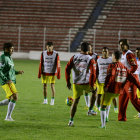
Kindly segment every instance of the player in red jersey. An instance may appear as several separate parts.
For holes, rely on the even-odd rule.
[[[75,115],[77,108],[77,107],[80,97],[83,93],[83,92],[87,92],[88,93],[92,91],[91,101],[90,102],[90,106],[93,106],[94,103],[96,98],[96,89],[94,89],[94,85],[96,78],[96,72],[94,66],[95,61],[94,61],[90,55],[88,55],[88,51],[89,45],[87,42],[85,42],[81,44],[81,53],[78,54],[73,56],[67,64],[65,70],[65,75],[68,89],[71,89],[71,85],[70,78],[71,68],[73,72],[73,98],[74,100],[71,108],[70,119],[68,124],[69,126],[73,126],[73,119]]]
[[[59,56],[57,52],[53,50],[53,42],[47,42],[46,47],[47,50],[43,51],[41,55],[40,63],[39,68],[38,78],[41,78],[42,79],[43,87],[44,100],[43,104],[48,104],[47,95],[47,84],[51,84],[52,93],[52,97],[51,100],[50,105],[54,105],[55,89],[54,85],[55,83],[55,74],[57,77],[57,79],[60,79],[60,63]]]
[[[128,81],[128,80],[134,83],[132,84],[136,86],[140,89],[140,84],[136,77],[120,62],[121,54],[121,52],[119,51],[115,51],[112,56],[112,59],[113,63],[108,66],[107,75],[105,81],[104,91],[105,91],[101,105],[101,114],[100,112],[101,118],[101,128],[105,128],[106,118],[106,109],[107,105],[110,105],[113,98],[116,97],[120,96],[124,94],[123,90],[125,86]]]
[[[127,81],[124,87],[123,94],[122,93],[119,97],[119,109],[118,120],[121,121],[125,121],[127,120],[126,115],[126,111],[128,104],[129,98],[131,101],[131,102],[137,111],[140,112],[140,100],[138,98],[136,93],[137,89],[136,85],[133,84],[135,83],[128,81]],[[126,66],[135,77],[138,81],[138,73],[137,69],[138,67],[137,62],[135,56],[132,51],[129,50],[128,40],[126,39],[124,39],[119,41],[120,47],[120,48],[122,52],[121,62]]]

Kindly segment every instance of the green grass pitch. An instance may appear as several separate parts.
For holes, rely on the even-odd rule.
[[[8,122],[4,121],[6,114],[7,110],[7,106],[0,106],[0,140],[76,140],[74,139],[81,140],[102,140],[100,139],[107,140],[112,140],[116,139],[123,140],[127,139],[128,140],[136,140],[140,139],[140,119],[134,119],[133,116],[137,114],[136,110],[133,107],[130,102],[127,110],[127,114],[128,122],[117,122],[117,114],[114,113],[113,108],[113,104],[110,111],[109,119],[106,130],[98,128],[100,125],[100,115],[98,112],[97,116],[87,116],[87,110],[85,109],[85,105],[84,96],[81,97],[76,114],[74,119],[74,123],[75,127],[68,127],[67,125],[69,120],[70,112],[70,107],[65,104],[65,100],[67,96],[72,96],[72,91],[69,91],[66,87],[65,77],[64,73],[66,62],[61,62],[61,80],[57,80],[55,85],[56,91],[55,104],[54,106],[46,105],[42,105],[43,99],[43,90],[41,80],[37,78],[38,72],[39,61],[23,60],[14,60],[15,64],[15,68],[18,70],[24,70],[25,74],[17,76],[17,82],[16,86],[19,92],[18,99],[15,109],[12,115],[14,122]],[[0,100],[5,99],[5,94],[1,87],[0,90]],[[51,93],[50,86],[48,86],[48,101],[50,102],[51,97]]]

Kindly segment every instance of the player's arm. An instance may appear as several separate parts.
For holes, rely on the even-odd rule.
[[[135,77],[135,75],[128,70],[127,71],[127,79],[135,84],[140,91],[140,84],[139,79]]]
[[[90,73],[89,84],[93,89],[93,87],[94,86],[96,79],[96,71],[94,66],[95,62],[92,58],[89,64]]]
[[[107,75],[105,79],[105,81],[104,90],[107,91],[110,84],[111,84],[112,80],[111,78],[112,76],[113,64],[109,64],[107,71]]]
[[[38,78],[40,78],[42,73],[42,69],[43,61],[43,52],[41,55],[39,67]]]
[[[70,76],[71,70],[73,66],[73,56],[67,64],[65,68],[65,78],[67,83],[67,87],[70,89],[71,89]]]
[[[60,69],[60,61],[58,53],[57,55],[56,58],[57,56],[56,62],[57,60],[57,79],[60,79],[60,74],[61,76]]]
[[[98,62],[97,60],[96,69],[96,76],[98,79],[99,73],[99,71]]]
[[[5,76],[3,72],[4,68],[5,65],[3,61],[0,60],[0,77],[3,81],[7,81],[8,80],[6,76]]]
[[[131,67],[130,72],[134,73],[136,71],[138,67],[136,59],[134,54],[132,53],[128,53],[126,57],[128,62],[129,63]]]

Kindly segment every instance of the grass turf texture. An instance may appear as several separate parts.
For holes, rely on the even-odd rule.
[[[41,80],[37,78],[39,61],[23,60],[14,60],[15,64],[15,68],[18,70],[24,70],[25,74],[17,76],[17,82],[16,86],[19,92],[18,101],[14,110],[12,116],[15,121],[13,122],[8,122],[4,121],[6,114],[7,110],[7,106],[0,106],[0,140],[71,140],[75,139],[80,140],[89,140],[98,139],[96,140],[107,139],[133,139],[137,140],[140,136],[139,129],[140,131],[140,119],[135,119],[132,117],[138,113],[135,110],[132,106],[130,102],[127,110],[127,114],[128,122],[117,122],[117,114],[114,113],[113,108],[113,104],[110,111],[109,119],[106,130],[98,128],[100,125],[100,113],[96,116],[87,116],[87,110],[84,109],[85,105],[84,96],[81,97],[77,111],[74,119],[74,123],[75,127],[69,127],[67,126],[69,119],[70,107],[65,104],[65,101],[68,96],[72,96],[72,91],[70,91],[66,88],[66,84],[64,74],[64,70],[67,62],[61,62],[61,80],[56,80],[56,91],[55,104],[54,106],[46,105],[42,104],[43,100],[43,90]],[[1,87],[0,90],[0,100],[5,99],[5,94]],[[48,86],[48,98],[49,104],[51,99],[51,93],[50,86]]]

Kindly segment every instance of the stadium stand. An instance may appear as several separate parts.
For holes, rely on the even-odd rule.
[[[11,0],[1,0],[0,3],[0,48],[2,51],[2,45],[4,42],[11,41],[15,44],[16,48],[15,46],[16,51],[22,51],[27,52],[30,50],[43,50],[45,40],[46,41],[53,41],[55,45],[55,50],[60,51],[68,51],[69,45],[69,32],[70,28],[73,28],[77,30],[83,27],[89,16],[94,7],[96,6],[97,0],[75,0],[70,0],[72,1],[66,0]]]
[[[138,0],[109,0],[104,7],[94,26],[93,25],[92,29],[89,29],[84,38],[83,41],[87,41],[87,40],[92,43],[93,41],[93,30],[94,28],[96,32],[95,41],[96,47],[95,50],[97,53],[101,53],[101,48],[105,46],[110,48],[110,50],[114,50],[114,48],[117,48],[117,44],[119,39],[122,38],[126,38],[129,40],[131,49],[134,51],[136,48],[140,46],[140,25],[139,27],[140,19],[140,8],[139,10],[140,5],[140,1]]]

